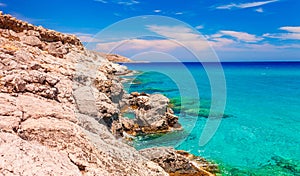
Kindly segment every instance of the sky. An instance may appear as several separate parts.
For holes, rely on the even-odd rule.
[[[202,57],[211,62],[216,58],[222,61],[300,61],[300,0],[191,0],[187,1],[179,0],[75,0],[42,0],[0,0],[0,8],[3,12],[36,25],[41,25],[47,28],[78,36],[89,49],[120,54],[132,58],[136,58],[140,55],[147,57],[144,53],[161,53],[183,61],[192,61],[197,57]],[[164,60],[155,54],[157,60]]]

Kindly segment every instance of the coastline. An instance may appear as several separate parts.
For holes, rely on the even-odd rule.
[[[287,122],[299,119],[297,107],[299,101],[295,99],[291,99],[286,93],[287,88],[281,86],[282,81],[291,81],[299,77],[299,64],[295,65],[291,64],[285,65],[269,63],[256,64],[256,67],[235,63],[236,64],[225,65],[224,68],[229,81],[228,85],[230,96],[227,107],[231,108],[224,112],[229,116],[222,121],[222,124],[214,138],[208,145],[204,147],[198,146],[199,133],[206,121],[205,114],[201,114],[201,118],[197,117],[193,118],[182,115],[181,123],[185,129],[188,129],[193,119],[198,119],[196,126],[192,127],[193,131],[189,133],[189,137],[183,143],[177,144],[178,136],[181,136],[180,132],[165,135],[166,138],[161,137],[157,138],[163,140],[156,140],[152,137],[142,139],[141,142],[137,141],[134,146],[139,149],[155,146],[156,141],[166,146],[171,145],[176,147],[176,149],[182,149],[188,151],[193,154],[202,156],[219,164],[222,174],[227,175],[273,175],[294,175],[299,173],[299,162],[298,157],[299,153],[296,149],[299,143],[296,136],[289,134],[287,128],[291,130],[297,128],[290,126],[279,130],[275,132],[273,127],[264,123],[277,124],[281,120],[280,126],[286,124]],[[180,96],[177,91],[169,88],[175,86],[172,81],[167,79],[161,74],[151,73],[147,74],[148,71],[162,69],[171,72],[177,71],[176,68],[154,63],[155,64],[133,65],[129,64],[128,68],[142,71],[139,76],[134,77],[135,81],[138,85],[127,86],[129,91],[143,91],[150,93],[153,88],[156,92],[161,92],[172,99],[176,99]],[[273,93],[280,93],[285,97],[281,100],[292,100],[290,104],[283,105],[282,103],[274,104],[274,97],[280,98]],[[204,91],[210,86],[205,86],[205,80],[200,77],[199,87],[202,87],[202,95],[209,95]],[[190,69],[198,76],[200,71],[195,65],[191,65]],[[202,108],[208,104],[207,99],[201,98]],[[258,91],[261,94],[257,94],[256,90],[248,90],[255,87],[266,88]],[[194,94],[190,94],[182,99],[193,103],[193,99],[187,99]],[[265,82],[265,80],[271,80],[276,89]],[[283,150],[287,144],[295,146],[294,148],[287,148],[287,150]],[[262,103],[259,111],[256,104],[258,100]],[[271,110],[268,106],[275,107],[281,112]],[[293,94],[295,98],[299,92],[294,89]],[[299,84],[289,83],[289,88]],[[244,92],[249,92],[252,96],[246,96]],[[249,107],[247,111],[241,111],[245,107]],[[251,153],[244,152],[244,149],[251,151]],[[245,97],[249,97],[248,101],[244,101]],[[261,129],[270,130],[262,132]],[[178,106],[175,102],[175,110]],[[261,117],[267,118],[261,121]],[[268,119],[268,117],[276,117],[276,119],[272,118]],[[283,135],[288,137],[283,139]],[[250,97],[256,95],[253,99]],[[264,102],[267,98],[268,102]],[[185,106],[190,108],[193,106]],[[291,73],[292,69],[294,74]],[[271,147],[276,144],[277,146]],[[294,133],[298,130],[294,130]],[[239,91],[235,90],[242,89]]]
[[[153,120],[148,129],[144,130],[140,127],[133,124],[134,129],[143,133],[152,132],[163,129],[166,133],[171,125],[176,125],[177,121],[171,110],[167,108],[169,100],[161,95],[146,95],[141,93],[134,95],[127,95],[124,91],[118,75],[128,72],[126,68],[110,62],[101,56],[85,49],[76,37],[37,27],[9,16],[0,13],[1,31],[1,48],[0,100],[1,104],[0,111],[0,149],[2,163],[0,171],[6,174],[10,173],[25,175],[39,174],[44,175],[50,174],[65,175],[173,175],[212,175],[203,168],[196,167],[190,158],[194,158],[189,155],[176,152],[168,148],[164,154],[147,157],[126,144],[117,139],[112,134],[121,137],[125,124],[120,122],[120,108],[128,102],[124,101],[124,94],[128,101],[131,107],[136,107],[137,114],[158,111],[150,104],[157,103],[162,104],[163,116],[155,119],[149,119],[147,115],[143,117],[145,124]],[[167,159],[170,153],[177,158],[171,162]],[[205,167],[210,167],[210,163],[206,163]],[[162,156],[163,160],[156,160]],[[183,167],[188,165],[189,170]],[[98,65],[93,61],[98,61]],[[217,167],[212,164],[211,167]],[[35,169],[39,167],[43,169]]]

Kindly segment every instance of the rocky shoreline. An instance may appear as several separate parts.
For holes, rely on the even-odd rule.
[[[0,13],[0,130],[0,173],[4,175],[135,175],[212,175],[217,172],[216,166],[204,160],[183,152],[179,152],[170,148],[156,149],[147,149],[139,151],[117,139],[125,134],[135,135],[169,131],[181,129],[178,119],[168,105],[169,99],[161,95],[151,95],[140,93],[129,94],[125,92],[118,76],[129,72],[126,67],[111,62],[99,54],[85,49],[79,40],[75,37],[32,25]],[[136,116],[135,120],[121,116],[125,112],[131,112]],[[163,153],[152,152],[155,150],[164,151]],[[196,165],[196,161],[203,164]]]

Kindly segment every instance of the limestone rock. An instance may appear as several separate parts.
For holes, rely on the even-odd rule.
[[[112,62],[120,62],[118,63],[123,62],[132,62],[132,60],[130,60],[130,59],[120,55],[116,54],[110,54],[98,52],[97,54],[101,55],[103,57]]]
[[[17,108],[21,110],[23,112],[22,119],[24,121],[28,119],[37,119],[45,117],[49,117],[59,119],[64,119],[75,123],[78,121],[77,120],[74,114],[74,110],[70,107],[66,105],[64,105],[52,100],[48,100],[40,98],[35,97],[31,95],[19,95],[16,99]]]
[[[149,161],[140,156],[134,149],[119,141],[119,143],[107,130],[107,129],[97,122],[85,115],[85,119],[81,119],[81,123],[90,124],[89,129],[94,131],[96,133],[92,133],[84,130],[78,126],[67,121],[50,118],[41,118],[36,120],[30,119],[22,123],[20,137],[29,141],[35,141],[52,148],[67,152],[70,159],[85,175],[94,174],[101,174],[105,171],[111,175],[166,175],[161,168],[156,165],[155,171],[153,168],[148,168],[145,166]],[[50,127],[49,124],[53,124]]]
[[[1,93],[0,94],[0,131],[7,132],[13,132],[18,130],[23,114],[17,107],[16,102],[16,97],[11,96],[7,94]]]
[[[126,132],[132,135],[144,134],[159,133],[163,133],[168,132],[174,130],[180,130],[181,126],[178,121],[178,117],[174,115],[174,113],[169,107],[169,99],[161,94],[157,94],[149,95],[149,94],[133,92],[128,98],[128,102],[129,106],[125,112],[132,111],[135,115],[135,119],[122,120],[125,132]],[[134,124],[135,125],[128,125],[129,124]],[[129,126],[132,128],[129,130]],[[131,121],[130,123],[127,121]]]
[[[128,70],[126,66],[113,63],[111,64],[112,66],[116,71],[116,73],[114,74],[119,75],[123,75],[127,74],[131,72],[132,71]]]
[[[0,173],[4,175],[70,175],[68,176],[82,175],[78,167],[71,162],[66,153],[53,150],[49,150],[48,148],[38,144],[32,144],[24,140],[13,134],[5,133],[0,132]]]
[[[64,46],[61,41],[57,41],[59,42],[52,42],[46,45],[44,49],[47,51],[48,51],[48,53],[56,57],[60,57],[61,58],[66,54],[68,53],[68,48],[65,44]]]
[[[28,23],[24,22],[13,17],[9,15],[0,14],[0,25],[2,29],[6,29],[11,30],[17,33],[19,33],[25,31],[32,31],[27,33],[31,36],[37,36],[37,31],[40,35],[40,37],[41,41],[50,42],[62,41],[64,43],[69,43],[73,45],[75,45],[83,49],[82,45],[79,39],[77,38],[73,35],[68,35],[57,32],[52,30],[48,30],[40,26],[38,27]],[[33,35],[32,30],[35,31],[35,35]]]
[[[40,47],[42,46],[42,43],[38,37],[34,36],[22,36],[21,39],[22,42],[31,46],[35,46]]]
[[[117,103],[117,104],[121,101],[124,94],[124,91],[123,86],[119,81],[118,83],[115,79],[114,81],[113,79],[112,84],[110,88],[111,95],[111,99],[113,103]]]
[[[157,148],[150,148],[139,151],[142,155],[154,162],[159,164],[162,168],[171,175],[175,175],[196,176],[212,176],[219,171],[216,165],[209,162],[199,157],[197,157],[186,152],[182,151],[177,151],[172,148],[163,147],[159,147]]]

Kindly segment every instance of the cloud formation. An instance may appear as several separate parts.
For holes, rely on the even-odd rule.
[[[180,41],[187,41],[192,40],[199,39],[200,36],[191,29],[184,26],[164,26],[152,25],[148,25],[147,28],[149,30],[167,38],[174,39]]]
[[[296,38],[300,39],[300,27],[294,26],[285,26],[278,29],[286,31],[286,33],[274,34],[266,34],[262,36],[259,36],[245,32],[230,30],[221,30],[214,34],[203,36],[194,29],[184,26],[172,26],[150,25],[144,27],[162,37],[150,37],[131,39],[121,39],[117,41],[107,42],[96,42],[96,50],[104,52],[111,52],[125,55],[128,54],[148,52],[151,51],[172,53],[175,55],[184,51],[192,51],[200,55],[210,50],[211,47],[218,52],[255,52],[253,51],[262,52],[277,52],[281,50],[299,48],[300,45],[291,44],[279,45],[270,44],[264,37],[275,38]],[[83,40],[89,42],[95,42],[90,37],[92,36],[82,34],[78,36]]]
[[[103,0],[95,0],[93,1],[104,3],[109,3],[107,1]]]
[[[263,38],[262,37],[258,37],[255,35],[244,32],[231,31],[225,30],[221,30],[219,34],[222,36],[229,36],[235,38],[240,41],[247,42],[257,42],[263,40]]]
[[[198,29],[203,29],[205,27],[203,25],[199,25],[194,28]]]
[[[300,26],[286,26],[278,28],[281,30],[284,30],[290,32],[296,33],[300,33]]]
[[[201,34],[194,30],[190,28],[183,26],[165,26],[153,25],[144,26],[149,30],[159,35],[151,38],[148,37],[135,39],[115,41],[114,42],[98,43],[96,49],[103,52],[111,52],[111,50],[115,50],[112,52],[117,52],[122,53],[130,51],[134,51],[143,52],[147,51],[166,52],[172,52],[178,50],[192,50],[197,52],[200,51],[202,52],[210,47],[209,42],[207,42]]]
[[[233,3],[225,5],[217,6],[216,9],[226,9],[228,10],[236,8],[240,8],[244,9],[245,8],[249,8],[256,7],[264,5],[275,2],[280,1],[278,0],[269,0],[267,1],[261,1],[257,2],[243,3],[237,4]]]
[[[176,12],[175,15],[182,15],[184,13],[182,12]]]
[[[126,1],[121,1],[117,2],[117,4],[129,6],[132,5],[138,4],[141,2],[134,0],[128,0]]]
[[[281,33],[273,34],[267,33],[263,35],[265,37],[278,39],[285,40],[300,40],[300,33]]]
[[[285,40],[300,40],[300,26],[283,26],[285,27],[280,27],[279,30],[282,30],[287,32],[285,33],[277,33],[273,34],[267,33],[263,35],[265,37],[278,39]]]
[[[180,46],[175,42],[170,40],[159,39],[155,40],[136,39],[132,39],[130,40],[124,40],[113,42],[102,43],[98,43],[96,49],[103,52],[112,52],[112,50],[120,52],[123,52],[128,50],[141,51],[145,50],[156,51],[170,51]]]
[[[263,13],[264,12],[263,8],[258,8],[254,10],[259,13]]]
[[[137,4],[141,3],[140,2],[136,0],[130,0],[124,1],[126,0],[122,1],[124,0],[119,1],[121,0],[114,0],[110,1],[104,0],[93,0],[97,2],[103,3],[105,4],[110,2],[111,3],[122,5],[129,6]]]

